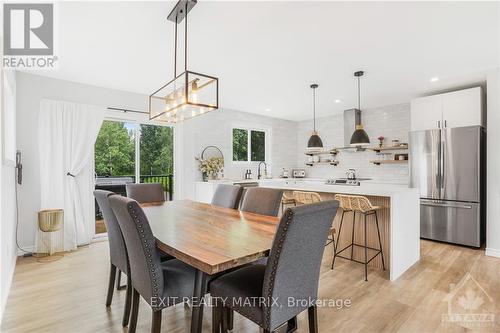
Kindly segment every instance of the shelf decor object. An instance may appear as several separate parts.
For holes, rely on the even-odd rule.
[[[318,150],[322,150],[323,148],[323,144],[321,139],[319,136],[315,126],[315,118],[316,96],[316,89],[318,88],[318,84],[311,84],[310,88],[313,90],[313,131],[311,136],[308,141],[308,143],[307,150],[312,151]]]
[[[355,77],[357,77],[358,102],[358,108],[356,111],[356,127],[354,132],[351,137],[350,144],[352,146],[365,146],[370,144],[369,138],[361,123],[361,119],[360,96],[360,77],[364,75],[364,71],[356,71],[354,74]]]
[[[61,209],[50,209],[46,210],[38,211],[38,227],[36,247],[33,256],[38,258],[38,262],[48,262],[58,260],[62,258],[63,254],[57,252],[63,252],[64,234],[63,226],[64,216],[64,211]]]
[[[153,93],[149,97],[149,119],[169,123],[176,123],[218,109],[218,78],[216,77],[187,70],[187,63],[188,55],[187,51],[188,39],[188,12],[197,4],[197,0],[179,0],[168,16],[169,20],[175,23],[174,35],[175,33],[174,75],[173,79]],[[184,33],[184,71],[177,76],[177,27],[185,18]]]

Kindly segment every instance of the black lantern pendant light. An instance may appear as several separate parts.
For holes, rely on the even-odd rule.
[[[365,146],[370,144],[370,141],[368,136],[361,123],[361,117],[356,117],[356,125],[354,133],[352,135],[350,142],[351,146]],[[357,77],[358,99],[358,110],[362,110],[360,108],[360,77],[364,75],[364,71],[358,71],[354,73],[354,76]]]
[[[315,112],[316,100],[316,96],[315,92],[318,87],[318,84],[313,84],[309,87],[313,89],[313,131],[311,136],[308,141],[308,144],[307,149],[310,150],[319,150],[323,149],[323,143],[316,130],[315,123]]]
[[[197,3],[197,0],[179,0],[168,16],[168,20],[175,24],[174,33],[174,77],[166,84],[149,96],[149,119],[171,123],[175,123],[189,119],[209,112],[218,109],[218,78],[204,74],[188,70],[187,62],[188,58],[188,14]],[[178,27],[184,19],[184,71],[177,75],[177,52]]]

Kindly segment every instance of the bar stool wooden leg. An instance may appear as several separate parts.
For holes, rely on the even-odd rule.
[[[364,213],[364,251],[365,258],[364,262],[365,268],[365,281],[369,281],[367,279],[367,267],[368,263],[367,254],[367,228],[366,217],[366,213]]]
[[[357,212],[353,211],[353,220],[352,231],[351,248],[351,261],[353,258],[354,240],[355,230],[356,213]]]
[[[334,254],[332,262],[331,269],[333,269],[335,261],[337,254],[337,248],[339,243],[342,226],[345,212],[346,211],[342,210],[342,214],[340,223],[339,228],[339,232],[337,236],[337,241],[336,243],[334,239],[333,241],[334,249]]]
[[[375,209],[375,217],[377,230],[379,245],[382,262],[383,268],[383,270],[385,270],[385,266],[383,253],[381,241],[379,226],[378,219],[377,211]]]

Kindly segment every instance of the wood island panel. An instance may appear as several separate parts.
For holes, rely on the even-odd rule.
[[[386,207],[377,211],[378,216],[381,239],[386,271],[389,271],[390,255],[390,198],[378,196],[366,196],[374,206],[376,205]],[[344,215],[344,221],[342,227],[340,239],[338,246],[339,251],[350,244],[352,235],[353,212],[349,212]],[[368,247],[379,248],[374,214],[367,217],[367,243]],[[364,244],[364,234],[363,215],[356,212],[356,225],[354,233],[354,242],[357,244]],[[335,242],[338,239],[340,222],[343,210],[339,209],[333,222],[336,231]],[[354,247],[353,258],[357,260],[364,261],[364,248]],[[380,254],[368,264],[371,267],[382,269],[382,262]],[[334,200],[334,194],[330,193],[318,192],[323,200]],[[343,256],[350,257],[350,248],[342,253]],[[368,249],[368,258],[374,255],[374,251]],[[285,191],[287,195],[292,196],[292,191]],[[340,258],[336,258],[340,261],[346,259]]]

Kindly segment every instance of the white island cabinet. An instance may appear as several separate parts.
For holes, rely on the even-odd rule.
[[[367,196],[373,205],[381,205],[386,207],[378,212],[381,229],[382,242],[386,264],[389,272],[388,276],[390,280],[395,280],[420,259],[420,204],[418,190],[402,184],[381,183],[374,181],[363,181],[360,186],[326,185],[324,180],[316,179],[266,179],[264,180],[251,180],[258,183],[260,187],[276,188],[291,192],[295,190],[317,192],[325,200],[332,200],[335,194],[350,194]],[[209,203],[216,187],[219,183],[233,184],[239,182],[232,180],[224,180],[205,183],[197,182],[196,187],[196,200]],[[346,240],[350,240],[350,235],[346,234],[351,231],[352,221],[352,215],[346,214],[342,230],[340,249]],[[380,256],[368,264],[378,269],[382,267]],[[338,231],[341,214],[337,214],[333,224]],[[356,243],[364,242],[363,238],[355,238]],[[369,243],[376,240],[369,235],[367,239]],[[369,233],[375,231],[370,226]],[[362,223],[357,223],[356,228],[360,227]]]
[[[318,193],[326,200],[333,199],[334,194],[347,194],[367,196],[373,205],[382,205],[386,207],[379,212],[379,221],[381,225],[381,233],[385,259],[389,261],[389,277],[391,281],[396,279],[420,259],[420,208],[419,193],[417,189],[400,184],[381,183],[373,181],[363,181],[360,186],[327,185],[323,180],[261,180],[258,186],[283,189],[287,191],[313,191]],[[352,223],[352,214],[348,218],[346,213],[343,230],[350,230],[348,223]],[[375,258],[370,264],[375,267],[382,267],[380,258]],[[341,214],[337,214],[334,224],[338,231]],[[345,240],[349,236],[342,231],[341,240]],[[357,243],[363,242],[362,237]],[[357,224],[358,229],[361,224]]]

